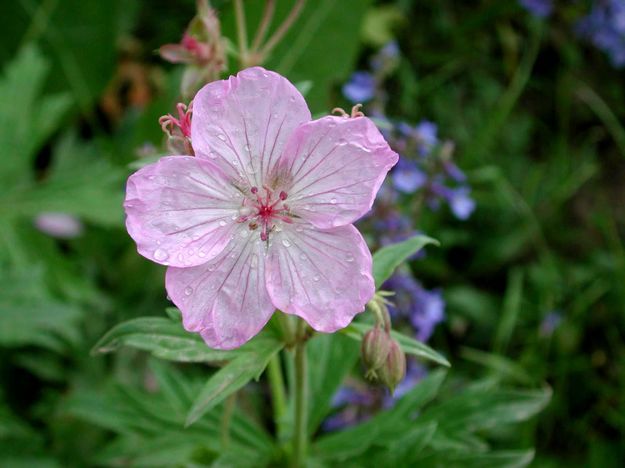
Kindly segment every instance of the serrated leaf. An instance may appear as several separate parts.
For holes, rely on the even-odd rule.
[[[36,152],[60,123],[61,118],[71,104],[69,96],[64,94],[42,97],[40,95],[45,79],[49,72],[49,63],[35,46],[27,46],[21,50],[15,58],[6,68],[0,81],[0,126],[3,130],[0,134],[0,147],[4,148],[3,156],[0,160],[0,172],[4,190],[32,180],[30,165]]]
[[[242,354],[224,366],[211,377],[199,394],[187,416],[186,424],[187,428],[203,415],[233,393],[245,386],[248,382],[262,373],[271,357],[281,349],[284,345],[280,340],[266,341],[262,346],[256,346],[253,351]]]
[[[470,432],[486,429],[491,429],[508,424],[521,422],[530,418],[542,410],[550,400],[552,392],[549,388],[537,390],[498,390],[494,389],[486,390],[479,389],[469,390],[446,400],[440,404],[425,411],[421,417],[427,420],[437,420],[441,430],[451,433],[455,431]]]
[[[401,348],[405,353],[424,359],[432,361],[447,367],[451,367],[451,365],[445,357],[427,345],[412,338],[395,331],[391,329],[391,335],[399,344]],[[365,333],[372,328],[370,324],[358,322],[353,322],[348,326],[339,331],[352,339],[361,341]]]
[[[398,266],[420,250],[425,246],[429,244],[439,245],[438,241],[432,238],[422,235],[418,235],[401,242],[383,247],[376,252],[373,256],[373,275],[375,280],[376,288],[379,288],[393,273]]]
[[[160,358],[180,362],[204,362],[215,363],[232,359],[239,354],[240,350],[229,351],[217,350],[209,348],[198,334],[188,332],[184,330],[181,323],[174,322],[168,319],[159,317],[143,317],[124,322],[115,326],[100,339],[92,349],[92,354],[113,352],[123,346],[127,346],[146,351]]]

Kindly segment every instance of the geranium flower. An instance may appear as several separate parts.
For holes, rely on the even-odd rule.
[[[332,332],[347,325],[374,295],[371,255],[363,238],[352,223],[368,211],[384,178],[398,159],[370,119],[329,116],[313,121],[304,99],[290,82],[278,74],[254,66],[227,80],[212,82],[201,89],[195,97],[191,131],[194,156],[167,156],[133,174],[128,180],[125,206],[127,230],[136,242],[140,254],[168,267],[165,280],[168,294],[181,311],[186,330],[199,333],[210,347],[224,349],[237,348],[260,331],[276,308],[301,317],[319,332]]]

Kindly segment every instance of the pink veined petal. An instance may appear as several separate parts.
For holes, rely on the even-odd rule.
[[[168,268],[166,275],[166,289],[171,299],[182,312],[183,324],[186,330],[199,333],[210,347],[220,349],[232,349],[240,346],[257,334],[267,322],[275,309],[268,296],[264,279],[265,274],[264,243],[250,233],[246,225],[242,226],[233,240],[217,257],[205,264],[190,268]]]
[[[189,156],[173,156],[164,158],[139,170],[128,178],[124,207],[126,212],[126,226],[130,236],[135,240],[139,254],[157,263],[182,267],[200,265],[220,253],[229,242],[233,232],[240,226],[236,221],[242,196],[227,180],[223,173],[208,162]]]
[[[210,159],[227,173],[240,178],[243,184],[261,188],[278,160],[290,135],[301,123],[309,121],[311,116],[305,101],[301,94],[286,78],[260,67],[253,67],[242,71],[226,80],[212,82],[203,87],[195,96],[192,124],[192,144],[196,155],[201,158]]]
[[[284,312],[300,316],[319,332],[333,332],[348,325],[355,315],[363,311],[367,302],[374,296],[375,288],[372,273],[372,257],[363,238],[353,224],[325,230],[318,230],[308,223],[298,222],[286,229],[272,234],[272,242],[268,250],[266,279],[268,292],[275,306]]]
[[[291,211],[319,228],[329,228],[350,224],[370,210],[377,192],[387,173],[397,162],[398,156],[389,146],[372,121],[366,117],[350,118],[329,116],[301,125],[292,135],[281,158],[280,170],[289,174],[292,178],[291,187],[287,189]]]

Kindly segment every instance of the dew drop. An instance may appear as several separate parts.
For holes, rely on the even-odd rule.
[[[251,268],[256,268],[258,264],[258,258],[256,254],[253,254],[251,257],[250,264]]]
[[[185,288],[184,293],[186,296],[190,296],[193,292],[193,288],[189,286]]]
[[[220,220],[219,223],[219,225],[223,227],[223,226],[227,226],[225,225],[227,224],[225,220]]]
[[[337,203],[337,199],[336,198],[332,198],[331,200],[330,198],[330,203],[334,205],[335,204]]]
[[[201,249],[198,253],[198,256],[202,258],[204,258],[206,256],[206,252],[202,250]]]
[[[160,248],[159,248],[154,251],[154,259],[158,261],[162,261],[166,260],[169,256],[168,252]]]
[[[320,276],[319,275],[315,275],[313,278],[313,281],[318,282],[320,280]]]
[[[214,159],[218,156],[217,155],[215,152],[211,151],[208,152],[208,157],[212,159]]]
[[[249,235],[249,231],[247,229],[243,229],[241,230],[240,231],[240,237],[245,238]]]
[[[354,256],[352,254],[348,254],[346,257],[346,261],[349,262],[353,262],[354,260]]]
[[[287,246],[287,248],[291,246],[291,242],[287,239],[285,237],[282,241],[282,243],[286,248]]]
[[[305,253],[301,253],[299,256],[300,259],[304,261],[308,260],[307,259],[307,257]]]
[[[303,226],[298,224],[295,229],[297,233],[298,232],[303,232],[304,229]]]
[[[295,102],[295,98],[296,97],[292,96],[288,99],[292,102]]]
[[[216,265],[215,264],[211,264],[208,266],[208,270],[210,271],[214,271],[216,267]]]
[[[156,176],[152,175],[150,175],[149,177],[148,175],[148,180],[155,180]]]
[[[248,152],[250,151],[250,146],[246,144],[244,147],[244,149],[247,153]]]
[[[221,134],[218,134],[217,136],[220,140],[225,141],[226,139],[225,135]]]

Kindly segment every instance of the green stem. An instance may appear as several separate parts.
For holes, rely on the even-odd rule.
[[[234,409],[236,401],[236,392],[230,395],[226,400],[224,406],[221,422],[220,432],[221,440],[221,445],[223,451],[228,447],[230,440],[230,423]]]
[[[266,57],[280,41],[298,18],[307,0],[296,0],[295,4],[286,18],[283,22],[268,40],[261,50],[260,53],[262,57]]]
[[[273,355],[268,364],[267,373],[271,392],[274,417],[278,435],[282,434],[282,423],[287,410],[286,394],[283,376],[280,361],[280,353]]]
[[[242,67],[246,67],[248,51],[247,46],[247,26],[245,18],[245,13],[243,4],[243,0],[234,0],[234,5],[236,21],[237,37],[239,52],[239,61]]]
[[[308,395],[307,368],[305,329],[306,325],[304,321],[300,320],[298,327],[298,340],[295,349],[295,410],[294,427],[292,468],[299,468],[304,467],[308,442],[307,421],[308,407],[307,409]]]

